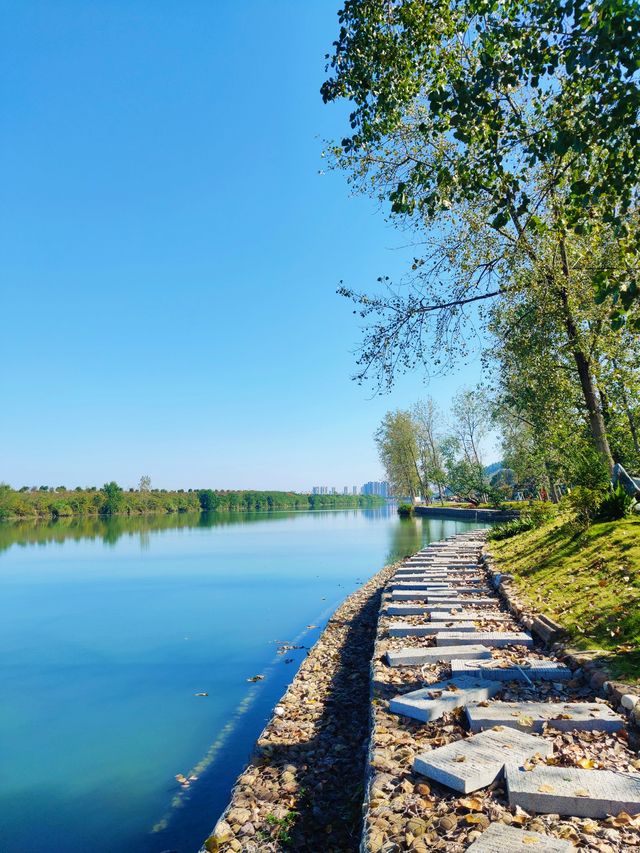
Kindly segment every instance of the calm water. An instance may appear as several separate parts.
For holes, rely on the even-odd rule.
[[[392,558],[413,552],[428,542],[477,525],[453,521],[399,520],[393,510],[382,510],[89,521],[33,526],[0,525],[0,849],[5,853],[40,851],[72,853],[157,853],[168,850],[192,853],[210,831],[257,736],[302,659],[304,649],[277,655],[278,642],[312,645],[331,612],[347,594]],[[176,773],[199,776],[186,793],[175,781]],[[251,685],[246,678],[263,673],[266,680]]]

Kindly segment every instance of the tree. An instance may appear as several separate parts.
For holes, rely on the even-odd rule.
[[[380,317],[365,335],[358,378],[375,371],[388,385],[396,371],[432,360],[424,340],[432,332],[440,346],[458,332],[469,307],[512,291],[514,268],[533,269],[560,309],[565,341],[575,366],[593,445],[609,470],[613,463],[599,389],[572,305],[576,274],[588,266],[592,285],[619,327],[638,293],[637,251],[640,239],[633,212],[640,168],[639,90],[636,69],[640,32],[635,4],[631,0],[559,3],[548,0],[473,0],[467,4],[437,0],[427,6],[420,0],[347,0],[340,15],[342,25],[331,62],[333,74],[321,88],[325,101],[347,98],[352,101],[351,134],[334,150],[338,164],[349,168],[357,185],[373,186],[398,217],[415,217],[428,233],[423,256],[414,260],[415,281],[409,293],[370,298],[342,287],[341,292],[357,301],[362,315]],[[571,263],[574,239],[607,228],[618,248],[615,264]]]
[[[103,504],[102,502],[101,512],[108,515],[117,514],[121,509],[124,501],[123,490],[114,480],[103,485],[102,491],[105,497]]]
[[[446,478],[443,455],[440,444],[441,438],[438,426],[438,421],[442,422],[442,416],[436,409],[433,399],[429,397],[424,401],[420,401],[413,406],[410,412],[414,427],[420,468],[425,489],[423,495],[427,501],[430,495],[429,484],[434,483],[438,491],[438,498],[442,503]]]
[[[424,481],[420,467],[420,461],[415,426],[409,411],[396,410],[387,413],[375,434],[375,439],[380,457],[393,493],[400,496],[407,495],[414,499],[418,494],[427,495],[428,484]]]
[[[151,479],[149,475],[144,475],[140,477],[139,486],[139,492],[151,492]]]

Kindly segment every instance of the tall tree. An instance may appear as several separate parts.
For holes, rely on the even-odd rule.
[[[441,446],[442,414],[438,411],[432,398],[428,398],[415,404],[411,410],[411,416],[414,426],[420,466],[424,486],[423,495],[428,502],[430,495],[429,484],[433,483],[437,487],[439,500],[443,501],[446,478],[443,455]]]
[[[414,499],[419,495],[426,493],[427,486],[422,477],[415,425],[409,412],[400,410],[387,413],[375,434],[375,439],[381,460],[394,495],[407,495]]]
[[[572,260],[572,241],[601,223],[610,230],[621,249],[614,265],[590,265],[591,280],[619,324],[638,291],[637,249],[640,239],[632,216],[640,169],[639,89],[636,68],[640,35],[636,5],[631,0],[557,3],[552,0],[473,0],[464,3],[435,0],[426,7],[423,0],[347,0],[340,15],[341,28],[331,63],[333,74],[321,90],[326,101],[346,97],[354,103],[350,134],[336,151],[337,161],[389,201],[394,215],[416,217],[427,229],[427,248],[413,263],[419,279],[410,294],[371,298],[342,289],[359,303],[363,316],[378,315],[363,344],[360,378],[374,370],[389,383],[395,372],[429,360],[424,334],[434,331],[441,339],[458,330],[464,308],[509,291],[514,285],[508,274],[518,267],[534,268],[560,310],[567,347],[573,358],[594,447],[607,468],[613,465],[601,397],[572,302],[577,270]],[[540,261],[539,245],[542,238],[550,250]]]

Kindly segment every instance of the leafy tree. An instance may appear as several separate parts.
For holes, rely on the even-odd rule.
[[[375,439],[380,457],[393,493],[397,495],[408,495],[413,499],[420,494],[424,496],[428,493],[428,483],[424,479],[420,464],[420,453],[418,445],[416,426],[410,412],[399,410],[387,413],[375,434]]]
[[[440,445],[441,439],[440,430],[438,424],[442,422],[442,418],[431,397],[417,403],[411,408],[411,417],[414,425],[421,477],[425,490],[423,494],[426,500],[430,499],[428,484],[433,483],[437,487],[439,500],[443,501],[446,478],[442,450]]]
[[[366,334],[361,353],[359,379],[372,370],[388,385],[397,370],[435,361],[425,343],[426,333],[433,333],[441,350],[453,351],[468,307],[527,286],[531,280],[513,278],[514,269],[527,269],[545,287],[562,320],[563,343],[574,362],[592,443],[608,468],[614,464],[597,380],[573,305],[576,280],[585,270],[605,307],[620,326],[638,291],[638,232],[633,211],[640,167],[639,89],[636,71],[640,32],[636,5],[631,0],[557,3],[552,0],[474,0],[464,3],[435,0],[427,8],[421,0],[347,0],[340,14],[341,27],[331,64],[333,74],[321,89],[325,100],[352,100],[351,133],[334,151],[337,163],[349,169],[357,185],[372,187],[398,217],[413,217],[426,231],[425,252],[413,262],[415,277],[409,290],[374,298],[342,288],[342,293],[355,299],[362,315],[378,317]],[[615,242],[614,263],[588,257],[576,260],[573,243],[587,234],[598,240],[602,230]]]
[[[149,475],[144,475],[140,477],[139,486],[139,492],[147,492],[151,491],[151,479]]]
[[[109,515],[117,514],[121,510],[124,501],[123,490],[115,481],[111,481],[103,485],[102,492],[105,498],[102,507],[102,513]]]

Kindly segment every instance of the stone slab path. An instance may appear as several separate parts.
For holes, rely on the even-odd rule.
[[[392,699],[389,707],[392,712],[425,722],[437,719],[458,708],[464,707],[471,702],[479,702],[492,698],[501,688],[500,683],[463,677],[443,682],[432,684],[428,687],[407,693]]]
[[[500,647],[513,645],[524,646],[528,648],[534,647],[532,636],[524,632],[497,632],[477,631],[469,633],[464,633],[454,630],[446,630],[437,634],[436,641],[437,646],[466,645],[477,643],[493,647]]]
[[[491,659],[491,650],[481,645],[471,645],[461,648],[456,646],[419,648],[420,647],[407,647],[387,652],[387,662],[391,667],[404,666],[414,666],[419,664],[434,663],[456,659]]]
[[[372,725],[362,853],[445,851],[449,853],[536,850],[612,853],[640,849],[640,793],[640,758],[630,749],[624,722],[577,674],[540,647],[501,605],[479,558],[484,534],[473,532],[443,543],[434,543],[411,560],[405,560],[388,583],[381,606],[372,671]]]
[[[501,774],[506,767],[518,767],[535,756],[547,757],[553,754],[553,743],[538,736],[511,729],[486,731],[416,756],[413,766],[413,770],[456,791],[468,793],[489,785]]]
[[[481,837],[470,845],[467,849],[468,853],[518,853],[518,851],[536,851],[536,853],[568,853],[575,850],[574,846],[569,842],[536,832],[526,831],[502,824],[491,824]]]
[[[613,732],[624,728],[625,720],[604,703],[522,702],[504,702],[496,701],[485,705],[469,704],[466,708],[466,715],[470,731],[476,732],[499,725],[513,727],[526,731],[542,732],[546,725],[551,725],[555,730],[566,731],[576,730]]]
[[[593,770],[539,766],[528,772],[512,767],[507,768],[507,790],[510,803],[530,811],[563,815],[573,815],[591,818],[603,818],[621,813],[636,814],[640,811],[640,775],[601,770]]]
[[[493,659],[489,662],[483,662],[482,664],[470,663],[461,659],[452,661],[452,674],[456,676],[463,675],[478,678],[484,677],[506,681],[515,681],[532,682],[546,680],[558,682],[571,679],[573,674],[568,667],[555,661],[543,659],[527,658],[513,664]]]

